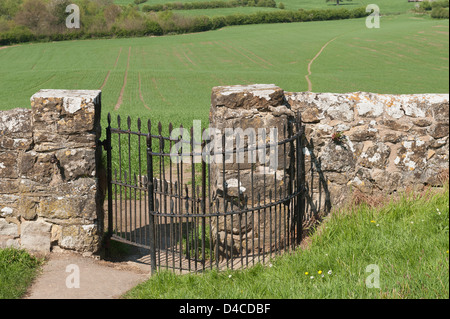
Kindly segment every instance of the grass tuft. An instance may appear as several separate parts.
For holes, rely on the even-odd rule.
[[[43,264],[44,260],[43,258],[38,258],[29,254],[24,250],[21,250],[10,248],[0,249],[0,299],[20,299],[26,292],[28,287],[37,275],[41,265]]]

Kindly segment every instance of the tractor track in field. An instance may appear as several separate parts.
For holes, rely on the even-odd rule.
[[[251,62],[266,69],[269,69],[266,65],[257,61],[256,61],[247,55],[236,48],[227,43],[225,43],[221,41],[215,41],[215,45],[216,44],[228,51],[229,53],[236,54],[245,58]]]
[[[151,111],[150,107],[146,104],[144,99],[143,96],[141,88],[141,75],[139,71],[138,75],[139,83],[139,93],[140,99],[142,102],[145,108],[146,108]]]
[[[323,51],[328,45],[339,37],[338,35],[337,37],[333,38],[323,45],[319,51],[309,63],[307,68],[308,72],[308,73],[305,77],[307,81],[308,85],[308,92],[311,92],[312,90],[312,83],[310,79],[309,80],[309,75],[310,77],[312,73],[311,70],[311,66],[313,63],[320,55]]]
[[[103,83],[99,89],[102,90],[105,86],[109,78],[111,71],[112,70],[109,70],[105,78]],[[114,65],[113,68],[114,69],[115,69],[117,64],[122,51],[122,47],[120,47],[119,52]]]
[[[162,101],[166,103],[167,103],[166,99],[161,92],[158,87],[156,79],[153,76],[152,80],[154,87],[156,91],[159,95]]]
[[[127,61],[127,65],[124,77],[123,84],[118,100],[114,109],[115,110],[119,110],[120,107],[123,101],[123,96],[124,92],[127,82],[128,72],[130,59],[131,53],[131,47],[130,45],[129,49]]]

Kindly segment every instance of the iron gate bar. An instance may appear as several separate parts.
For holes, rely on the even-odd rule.
[[[254,161],[254,155],[259,146],[240,147],[240,137],[236,135],[236,148],[225,150],[225,133],[222,137],[222,151],[205,154],[196,151],[196,145],[205,150],[206,141],[195,141],[193,128],[190,129],[190,140],[163,136],[161,123],[158,123],[158,135],[151,134],[151,120],[147,123],[148,133],[141,132],[141,119],[136,120],[138,131],[131,130],[131,118],[127,117],[127,129],[121,129],[121,118],[117,117],[118,128],[111,128],[111,114],[108,115],[107,140],[105,144],[107,151],[108,195],[108,233],[114,239],[150,249],[152,273],[163,266],[163,260],[166,268],[194,270],[205,270],[207,264],[211,270],[214,264],[218,269],[222,259],[231,270],[240,263],[241,267],[255,264],[255,257],[265,262],[267,256],[278,255],[285,249],[293,249],[300,244],[305,206],[305,195],[303,148],[304,127],[298,114],[293,122],[288,122],[283,125],[283,140],[265,144],[266,149],[271,146],[282,147],[283,155],[283,185],[278,185],[278,173],[276,168],[273,177],[274,186],[267,192],[267,175],[263,174],[262,189],[255,198],[255,163],[250,164],[251,203],[241,204],[241,163],[237,163],[237,205],[229,196],[229,188],[226,183],[226,157],[249,152],[250,162]],[[201,176],[200,185],[196,185],[197,175],[196,165],[191,163],[190,179],[186,178],[186,183],[191,183],[191,195],[185,182],[183,157],[188,155],[193,163],[195,157],[204,155],[209,159],[213,156],[222,156],[221,168],[223,195],[221,206],[218,199],[211,198],[211,165],[202,159],[200,172]],[[167,164],[165,159],[173,154],[165,152],[166,141],[171,150],[174,143],[188,143],[191,149],[190,153],[177,152],[181,160],[175,164],[170,159]],[[119,176],[114,168],[114,180],[112,174],[112,134],[117,134],[119,165]],[[132,157],[131,136],[138,136],[138,177],[132,171]],[[219,257],[221,244],[219,219],[223,222],[225,231],[229,222],[232,229],[238,228],[237,232],[224,232],[224,243],[225,256]],[[141,138],[146,138],[147,166],[147,176],[142,176]],[[122,150],[128,155],[128,169],[122,172]],[[153,156],[159,158],[159,179],[155,177]],[[126,134],[127,147],[123,149],[121,135]],[[156,139],[159,150],[155,150],[151,139]],[[290,159],[289,166],[286,160],[288,142]],[[254,232],[249,239],[249,221]],[[261,165],[265,173],[267,167],[265,160]],[[174,165],[176,166],[176,181],[173,180]],[[172,135],[173,125],[169,123],[169,134]],[[256,229],[263,234],[255,236]],[[231,244],[227,244],[229,235]],[[139,205],[137,202],[139,192]],[[144,217],[142,209],[144,205]]]

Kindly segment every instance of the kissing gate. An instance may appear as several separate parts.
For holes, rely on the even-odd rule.
[[[234,135],[236,144],[228,147],[226,134],[214,137],[217,148],[207,148],[207,140],[197,141],[192,128],[187,135],[174,136],[172,123],[165,132],[160,122],[155,131],[149,119],[144,132],[140,118],[134,125],[129,116],[124,124],[118,115],[116,128],[111,126],[111,117],[109,113],[104,146],[107,152],[108,208],[108,236],[112,239],[149,249],[152,272],[162,268],[185,271],[244,267],[269,260],[274,254],[293,249],[300,244],[305,206],[304,167],[303,148],[304,128],[299,115],[295,118],[289,118],[283,125],[282,132],[277,132],[277,140],[267,143],[267,135],[259,136],[258,148],[251,133],[246,139],[238,134]],[[266,156],[274,156],[277,162],[275,167],[267,165]],[[186,146],[173,151],[177,143]],[[245,161],[234,161],[235,155]]]

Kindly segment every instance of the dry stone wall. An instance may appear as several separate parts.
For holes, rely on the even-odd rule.
[[[210,114],[210,127],[216,129],[218,134],[214,136],[215,143],[222,144],[227,140],[230,144],[224,148],[229,153],[223,160],[220,154],[219,159],[211,162],[210,169],[211,191],[215,205],[214,210],[223,212],[230,211],[231,207],[225,208],[230,203],[243,210],[285,198],[290,189],[291,176],[288,174],[296,168],[290,156],[290,143],[284,143],[283,146],[269,147],[262,153],[247,151],[259,145],[278,143],[270,129],[276,129],[278,141],[286,140],[293,135],[292,129],[288,130],[288,123],[293,121],[294,114],[286,103],[283,90],[272,85],[257,84],[248,86],[235,86],[215,87],[212,91]],[[212,223],[213,238],[219,241],[219,256],[258,253],[271,246],[277,230],[281,233],[281,220],[286,221],[289,210],[280,208],[268,210],[238,214],[233,217],[222,216]],[[240,164],[237,152],[230,153],[238,148],[243,149]],[[249,145],[250,135],[253,130],[254,143]],[[265,133],[257,129],[266,129]]]
[[[218,128],[277,127],[287,119],[300,112],[305,128],[304,152],[306,173],[307,199],[306,220],[321,212],[328,212],[332,206],[338,206],[350,201],[356,190],[367,195],[390,195],[410,189],[421,189],[427,185],[441,185],[443,176],[448,175],[449,157],[449,94],[427,94],[393,95],[358,92],[342,94],[301,92],[286,92],[274,85],[251,85],[243,86],[217,87],[213,89],[210,117],[211,125]]]
[[[103,193],[98,186],[98,174],[101,156],[101,150],[95,146],[100,135],[100,91],[41,90],[31,97],[31,109],[16,109],[0,112],[0,247],[11,246],[32,251],[49,252],[54,246],[86,253],[94,253],[100,248],[102,212]]]
[[[359,92],[344,94],[318,93],[285,93],[286,100],[294,111],[299,111],[306,126],[306,156],[310,161],[310,172],[319,172],[327,189],[332,204],[337,205],[348,201],[356,189],[367,195],[387,195],[411,189],[419,190],[428,185],[434,186],[442,185],[442,175],[448,175],[449,157],[449,94],[427,94],[393,95]],[[312,196],[318,199],[318,186],[310,185]],[[342,134],[338,142],[332,140]]]

